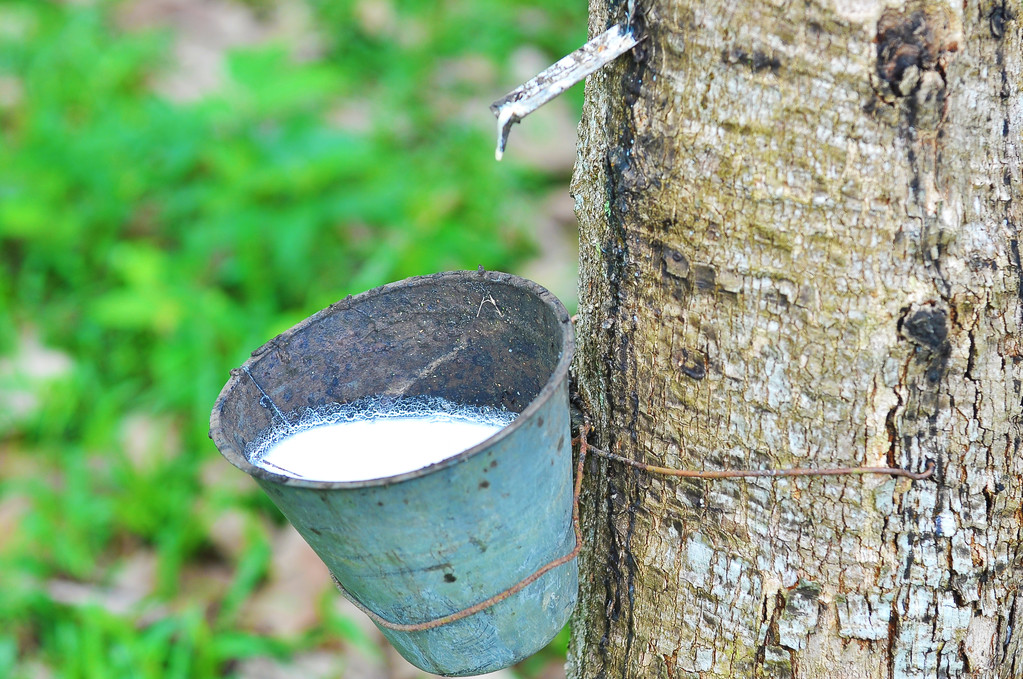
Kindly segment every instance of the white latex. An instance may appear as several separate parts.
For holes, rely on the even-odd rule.
[[[512,421],[516,414],[491,409],[465,408],[438,399],[418,400],[390,403],[385,410],[377,408],[378,402],[351,404],[325,409],[321,412],[309,411],[296,426],[286,432],[276,432],[268,436],[251,456],[253,463],[275,473],[313,481],[357,481],[382,478],[416,470],[451,457],[487,439]]]

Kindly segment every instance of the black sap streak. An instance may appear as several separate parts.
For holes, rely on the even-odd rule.
[[[951,54],[958,52],[957,31],[954,18],[947,9],[916,2],[903,9],[890,8],[884,11],[878,21],[876,38],[877,50],[876,74],[880,80],[887,84],[896,96],[907,96],[920,81],[915,79],[904,82],[904,77],[910,67],[916,67],[920,71],[936,71],[945,79],[945,69]]]
[[[951,345],[949,341],[949,311],[934,302],[929,302],[922,305],[913,305],[905,309],[897,324],[899,333],[916,346],[915,359],[917,364],[921,366],[927,381],[933,385],[943,380],[948,372],[951,353]]]
[[[911,309],[900,320],[902,334],[912,342],[932,350],[936,350],[946,343],[948,338],[948,315],[946,310],[930,304],[919,308]]]
[[[1013,20],[1015,17],[1003,1],[1003,3],[993,8],[988,16],[989,29],[992,37],[1000,41],[1005,34],[1006,24]]]

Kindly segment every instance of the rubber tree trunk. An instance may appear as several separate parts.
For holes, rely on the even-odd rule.
[[[882,476],[712,481],[670,479],[603,461],[593,462],[583,503],[587,545],[570,667],[571,677],[796,677],[800,678],[1023,677],[1023,453],[1020,449],[1023,369],[1020,260],[1023,9],[1019,2],[952,2],[639,0],[634,22],[645,37],[639,48],[589,80],[573,191],[582,225],[578,383],[595,425],[594,444],[642,461],[687,469],[897,466],[921,472],[929,459],[938,465],[933,481],[912,481]],[[591,34],[625,19],[625,2],[591,1]]]

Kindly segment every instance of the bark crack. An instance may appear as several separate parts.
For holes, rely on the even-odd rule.
[[[897,646],[899,638],[899,624],[900,622],[897,598],[893,597],[891,604],[891,608],[888,626],[888,634],[886,648],[886,666],[888,679],[895,679],[896,668]]]
[[[765,679],[774,675],[768,673],[766,668],[768,648],[779,645],[779,621],[785,609],[786,599],[783,591],[779,588],[774,595],[774,608],[770,609],[768,604],[769,594],[764,597],[763,604],[763,614],[766,621],[764,636],[757,648],[753,665],[753,675],[755,679]]]

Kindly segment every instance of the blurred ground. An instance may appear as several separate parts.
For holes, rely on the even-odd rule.
[[[321,53],[323,40],[317,32],[307,5],[300,0],[279,0],[258,14],[250,6],[228,0],[127,0],[120,9],[119,20],[127,30],[165,28],[174,31],[174,59],[153,82],[154,89],[173,101],[188,102],[215,91],[224,83],[225,58],[232,48],[270,42],[284,43],[295,59],[314,59]],[[562,177],[562,183],[549,191],[531,231],[538,246],[538,255],[517,273],[544,285],[573,310],[577,300],[577,227],[568,185],[575,157],[577,120],[572,107],[562,98],[545,106],[512,131],[508,161]],[[489,103],[550,65],[548,58],[538,48],[525,44],[513,53],[509,67],[511,78],[499,83],[496,68],[487,59],[473,53],[456,59],[438,60],[435,82],[468,82],[490,93],[449,103],[450,115],[468,118],[472,124],[485,128],[493,124]],[[359,0],[357,14],[371,32],[394,30],[396,8],[387,0]],[[340,125],[358,130],[366,127],[372,106],[366,101],[346,101],[344,107],[332,113],[335,121]]]
[[[490,102],[552,63],[553,7],[493,5],[515,20],[518,34],[547,33],[546,44],[504,45],[501,26],[492,29],[490,47],[450,48],[424,71],[394,62],[394,70],[416,73],[432,114],[478,134],[462,138],[415,110],[394,110],[401,97],[385,98],[392,64],[371,60],[398,45],[415,46],[443,25],[405,14],[397,1],[334,2],[359,23],[355,56],[368,54],[381,83],[314,113],[327,132],[302,119],[305,91],[287,92],[289,74],[258,49],[281,45],[291,62],[315,64],[340,51],[320,18],[335,10],[312,0],[125,0],[113,3],[116,27],[129,34],[167,36],[169,47],[140,80],[133,60],[153,59],[150,46],[89,46],[91,14],[61,23],[50,44],[21,46],[5,57],[3,40],[43,40],[44,7],[100,6],[99,0],[39,3],[0,0],[0,573],[0,675],[14,679],[231,676],[242,678],[418,679],[426,676],[401,659],[366,618],[334,591],[323,564],[241,473],[222,460],[204,436],[206,414],[229,367],[266,338],[337,298],[337,288],[377,285],[421,267],[476,267],[474,255],[444,253],[467,238],[448,222],[465,213],[478,220],[488,216],[527,225],[536,253],[523,261],[516,239],[497,228],[480,237],[490,256],[550,289],[574,312],[576,296],[576,227],[568,185],[575,154],[577,105],[560,98],[515,127],[499,178],[519,199],[457,185],[479,174],[471,157],[492,158],[492,146],[466,146],[462,139],[494,139]],[[435,182],[391,188],[411,171],[386,167],[381,182],[364,184],[318,152],[331,130],[378,137],[383,120],[397,148],[434,149],[422,139],[449,134],[448,157],[412,158],[418,168],[442,165]],[[292,291],[280,271],[296,271],[326,232],[336,238],[338,279],[321,278]],[[494,678],[558,679],[562,677],[564,636],[551,651]],[[396,215],[358,202],[370,190],[376,203],[400,205],[408,234],[376,226]],[[300,84],[312,93],[351,82],[313,66]],[[284,93],[282,103],[253,86],[230,98],[242,75],[258,84],[264,76]],[[377,158],[346,137],[344,150],[373,173]],[[268,219],[289,237],[263,244],[253,236]],[[174,114],[162,102],[196,114],[160,128]],[[306,212],[327,211],[336,192],[344,205],[322,219]],[[280,121],[293,111],[304,127],[291,131]],[[236,49],[256,49],[249,62],[231,59]],[[132,104],[104,99],[107,84]],[[159,139],[138,158],[147,131]],[[143,176],[150,165],[170,168],[165,175]],[[74,63],[78,51],[94,55],[95,63]],[[242,123],[217,107],[238,106]],[[283,258],[279,271],[263,268],[272,257]],[[438,3],[446,12],[460,12],[460,3]],[[171,194],[160,193],[170,180],[182,182]],[[291,146],[305,152],[292,162]],[[201,191],[221,180],[209,197]]]

